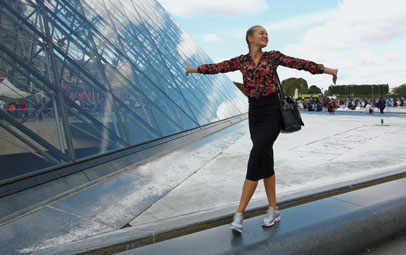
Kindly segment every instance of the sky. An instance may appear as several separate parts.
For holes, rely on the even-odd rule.
[[[337,84],[388,84],[392,88],[406,83],[406,1],[402,0],[286,0],[282,1],[268,0],[158,0],[174,18],[178,23],[209,56],[214,62],[218,62],[248,53],[248,49],[245,40],[245,34],[248,28],[254,25],[262,25],[268,31],[269,42],[264,51],[278,50],[289,56],[310,60],[332,68],[339,68]],[[293,77],[306,79],[309,85],[316,85],[324,90],[333,83],[330,75],[312,75],[304,71],[299,71],[280,66],[278,72],[281,80]],[[227,74],[232,81],[242,82],[242,74],[238,71]]]

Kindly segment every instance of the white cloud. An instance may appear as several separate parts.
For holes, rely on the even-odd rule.
[[[150,4],[147,9],[140,1],[122,0],[122,3],[129,19],[136,25],[140,23],[137,17],[139,16],[138,11],[142,11],[143,22],[144,21],[151,25],[154,29],[159,30],[164,30],[165,26],[164,16],[162,12],[162,8],[158,4],[157,2],[153,1]],[[99,1],[96,1],[95,6],[100,5]],[[89,0],[94,1],[96,0]]]
[[[301,43],[289,45],[282,50],[285,54],[315,61],[330,67],[337,67],[339,71],[338,84],[388,83],[391,87],[406,83],[406,77],[404,73],[406,69],[406,30],[404,26],[406,19],[405,11],[406,3],[400,0],[343,0],[339,5],[336,16],[331,20],[322,25],[309,30]],[[306,77],[309,83],[326,87],[331,84],[330,77],[325,75],[319,76],[312,76],[300,73],[300,77]],[[290,72],[282,68],[280,72],[289,76]]]
[[[205,34],[207,35],[203,35],[203,41],[206,42],[219,42],[223,40],[215,34]]]
[[[252,0],[248,1],[244,0],[203,0],[158,0],[170,13],[181,16],[206,15],[223,15],[236,16],[241,15],[254,14],[260,12],[268,7],[266,0]]]
[[[313,13],[309,13],[304,15],[292,17],[293,18],[277,20],[268,25],[269,30],[288,29],[295,27],[303,26],[316,23],[324,22],[332,19],[336,16],[337,10],[333,9],[334,10],[328,10],[320,11]]]

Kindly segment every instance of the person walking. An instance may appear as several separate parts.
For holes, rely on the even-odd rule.
[[[377,104],[377,108],[381,109],[380,110],[380,113],[383,114],[384,112],[384,110],[387,104],[386,103],[385,99],[382,97],[380,97]]]
[[[0,100],[0,110],[3,110],[6,103],[1,99]]]
[[[301,70],[306,70],[313,74],[320,74],[325,73],[333,76],[333,83],[336,83],[338,69],[334,69],[306,60],[287,56],[278,51],[262,51],[268,45],[268,34],[264,27],[258,25],[249,28],[246,34],[246,40],[249,50],[248,54],[239,56],[216,64],[205,64],[198,66],[190,66],[186,62],[186,77],[191,73],[210,74],[224,73],[239,70],[243,76],[244,94],[248,97],[249,107],[248,115],[250,136],[253,144],[248,161],[247,172],[242,191],[240,202],[230,227],[234,231],[242,232],[243,214],[256,189],[259,180],[263,179],[269,206],[267,213],[263,221],[263,226],[268,227],[272,226],[276,222],[280,220],[280,216],[276,201],[273,145],[280,132],[281,126],[281,116],[278,89],[277,67],[280,65]]]

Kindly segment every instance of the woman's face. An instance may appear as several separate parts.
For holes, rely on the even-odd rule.
[[[262,27],[256,27],[252,36],[249,36],[248,39],[251,43],[251,45],[256,45],[262,48],[266,47],[268,43],[268,34],[266,30]]]

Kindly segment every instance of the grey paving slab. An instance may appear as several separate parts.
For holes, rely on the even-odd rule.
[[[406,253],[406,236],[399,236],[401,237],[397,237],[389,242],[383,244],[379,246],[371,248],[371,249],[359,254],[378,255],[401,255]]]
[[[141,240],[144,242],[151,243],[154,237],[153,235],[153,231],[149,230],[135,230],[131,228],[126,228],[111,232],[103,233],[99,235],[75,242],[63,245],[57,246],[52,247],[48,249],[42,250],[36,253],[38,255],[57,255],[80,254],[82,253],[87,254],[92,254],[92,252],[99,251],[104,254],[114,254],[117,249],[121,249],[120,245],[124,245],[127,249],[131,248],[131,241],[136,240]],[[108,247],[108,252],[104,248]],[[101,252],[102,248],[103,252]]]
[[[23,254],[34,253],[40,250],[59,245],[63,243],[79,240],[86,238],[112,230],[112,228],[102,224],[78,217],[62,211],[47,207],[2,226],[0,233],[0,254]]]
[[[324,254],[329,254],[330,245],[340,239],[341,234],[336,233],[344,230],[339,230],[341,224],[348,215],[355,216],[349,220],[357,221],[357,217],[364,217],[368,215],[374,218],[374,215],[363,208],[359,206],[331,199],[322,200],[287,209],[281,211],[281,216],[282,220],[273,227],[269,228],[261,228],[262,216],[244,220],[244,230],[242,234],[236,234],[230,231],[228,225],[222,226],[174,239],[139,248],[119,254],[222,254],[291,254],[296,250],[298,254],[312,254],[306,253],[306,249],[313,250],[315,244]],[[374,233],[374,226],[366,227],[368,224],[362,224],[358,232]],[[320,233],[327,236],[325,245],[320,245]],[[318,237],[312,242],[312,236]],[[338,223],[336,219],[341,219]]]
[[[1,199],[0,204],[0,219],[7,216],[11,217],[14,216],[13,213],[21,213],[21,211],[30,210],[39,203],[45,201],[62,192],[87,183],[88,181],[85,176],[81,173],[78,173],[71,175],[67,178],[62,178],[50,183],[37,186],[28,191],[17,193]]]
[[[82,217],[84,217],[110,226],[116,229],[121,228],[137,215],[143,211],[162,196],[165,190],[158,186],[158,184],[149,179],[142,177],[124,173],[72,196],[54,204],[52,206]]]
[[[368,188],[368,193],[364,190],[360,190],[339,195],[334,198],[343,201],[369,208],[374,213],[378,216],[378,223],[382,226],[380,230],[383,235],[388,235],[391,233],[399,233],[406,230],[406,219],[405,215],[406,207],[406,179],[404,178],[399,180],[386,183]]]
[[[365,207],[369,207],[383,203],[385,203],[391,200],[406,199],[406,178],[377,185],[368,188],[368,192],[365,192],[363,189],[335,196],[334,198],[339,200],[349,202],[361,206]]]

